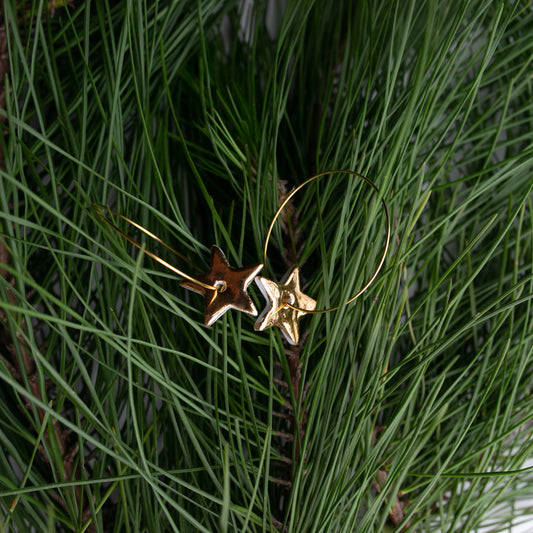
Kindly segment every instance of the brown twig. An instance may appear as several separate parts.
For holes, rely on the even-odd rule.
[[[294,346],[286,343],[284,349],[288,367],[288,376],[284,379],[278,376],[274,377],[274,382],[286,398],[283,411],[272,413],[281,422],[284,429],[273,433],[281,440],[278,449],[281,458],[278,462],[280,476],[271,478],[272,482],[288,491],[292,490],[294,476],[305,459],[305,452],[302,448],[305,437],[307,421],[307,415],[302,410],[308,388],[308,384],[302,387],[302,369],[301,356],[309,331],[301,333],[299,344]],[[280,219],[283,241],[283,247],[280,252],[285,268],[289,269],[299,262],[298,258],[304,246],[303,231],[298,227],[299,213],[290,200],[280,215]],[[278,185],[278,200],[280,204],[285,201],[289,192],[285,181],[279,180]],[[278,530],[282,528],[282,522],[276,519],[274,523],[279,524]],[[288,497],[283,501],[290,502],[292,498]],[[282,509],[282,513],[286,515],[287,509]]]
[[[283,249],[281,251],[281,256],[286,269],[288,269],[299,263],[298,258],[304,246],[302,229],[298,228],[299,214],[291,199],[280,215],[280,221],[284,243]],[[278,201],[280,206],[285,201],[289,193],[286,180],[278,180]]]
[[[397,491],[394,497],[394,501],[389,512],[389,518],[393,525],[398,526],[405,518],[404,509],[409,502],[404,500],[404,496],[401,491]],[[388,476],[388,472],[384,469],[379,469],[376,478],[373,482],[373,485],[377,493],[380,493],[386,483]],[[409,520],[402,530],[403,531],[407,531],[411,525]],[[392,493],[392,489],[391,489],[388,494]]]
[[[48,403],[47,390],[51,385],[50,379],[45,382],[45,391],[42,391],[39,382],[36,362],[32,353],[24,339],[26,324],[24,318],[19,320],[21,332],[17,333],[12,337],[8,326],[9,320],[5,310],[0,308],[0,342],[4,348],[3,360],[12,375],[20,384],[29,388],[28,395],[23,397],[26,409],[23,413],[30,423],[33,424],[32,412],[35,405],[31,402],[32,397],[43,403]],[[58,420],[53,420],[52,425],[53,432],[57,446],[62,458],[62,465],[55,474],[67,480],[80,479],[80,467],[75,469],[74,465],[79,451],[77,442],[71,438],[71,431],[65,428]],[[3,265],[9,265],[5,258],[8,254],[4,239],[0,236],[0,259]],[[45,463],[52,464],[43,445],[38,445],[38,451],[40,456]],[[14,286],[15,278],[4,269],[1,269],[2,277],[7,280],[9,285]],[[17,298],[13,290],[7,290],[7,296],[12,305],[17,305]],[[40,423],[44,421],[45,411],[37,405],[36,410]],[[79,487],[75,487],[74,491],[77,502],[81,503],[83,496]],[[50,444],[49,434],[45,431],[44,436],[46,443]],[[94,526],[90,525],[87,531],[94,531]],[[20,355],[20,361],[17,355],[17,351]]]
[[[389,512],[389,518],[392,524],[396,526],[402,522],[405,516],[404,512],[404,508],[409,504],[409,500],[406,499],[401,491],[397,491],[394,497],[394,500],[391,508]],[[388,472],[385,468],[380,468],[377,473],[377,475],[373,482],[373,487],[379,495],[386,483],[388,476]],[[382,426],[376,426],[373,431],[372,436],[372,442],[375,447],[377,442],[379,433],[382,433],[386,428]],[[410,528],[410,524],[409,520],[402,530],[402,531],[406,531]],[[392,494],[392,489],[389,489],[388,495]]]
[[[48,403],[47,393],[52,381],[46,379],[44,392],[41,388],[38,377],[36,361],[32,352],[24,340],[27,326],[23,317],[18,320],[19,330],[13,337],[9,325],[9,319],[4,309],[0,308],[0,343],[3,347],[2,359],[14,379],[23,386],[28,388],[28,396],[23,396],[25,408],[24,415],[32,425],[36,422],[32,416],[34,407],[41,424],[45,418],[45,411],[40,407],[35,407],[31,400],[32,397],[43,403]],[[62,466],[56,470],[56,476],[67,480],[80,479],[80,466],[74,467],[79,451],[77,441],[71,438],[72,432],[64,427],[58,420],[53,420],[51,424],[56,443],[62,459]],[[8,38],[5,20],[4,6],[3,2],[0,6],[0,108],[5,109],[6,99],[6,78],[9,73]],[[10,254],[4,237],[0,235],[0,276],[7,281],[7,286],[15,287],[15,277],[5,268],[11,264]],[[38,448],[38,453],[42,460],[52,466],[50,459],[42,443]],[[6,294],[10,304],[17,305],[18,301],[14,290],[8,289]],[[74,487],[74,493],[77,501],[81,505],[83,501],[83,495],[79,487]],[[0,168],[4,169],[5,155],[0,146]],[[86,505],[83,512],[84,520],[90,518],[90,506]],[[46,443],[50,444],[50,435],[45,431],[44,436]],[[90,533],[95,531],[93,523],[86,529]],[[56,499],[65,507],[65,502],[56,494]]]

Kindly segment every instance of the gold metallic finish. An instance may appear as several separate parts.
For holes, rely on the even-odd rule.
[[[313,311],[316,306],[316,301],[300,291],[299,267],[295,267],[292,271],[288,272],[284,279],[279,283],[260,276],[255,277],[256,282],[267,302],[267,306],[258,318],[254,326],[255,330],[262,331],[273,326],[279,327],[286,341],[293,345],[297,345],[299,341],[299,332],[298,325],[299,321],[304,315]]]
[[[200,269],[188,259],[163,241],[158,237],[142,226],[123,215],[106,206],[99,204],[93,204],[92,207],[96,214],[113,229],[129,242],[141,250],[142,246],[129,236],[117,226],[107,217],[103,214],[102,210],[106,210],[125,221],[129,224],[138,229],[157,242],[161,244],[198,270]],[[165,261],[149,250],[144,249],[144,253],[164,266],[171,271],[188,280],[194,281],[204,289],[216,290],[216,287],[199,282],[192,277]]]
[[[227,311],[231,308],[257,316],[257,310],[246,290],[254,278],[267,302],[267,306],[256,321],[254,328],[260,331],[273,326],[279,327],[285,339],[291,344],[299,344],[298,322],[306,314],[321,314],[339,309],[340,305],[331,308],[317,310],[315,300],[301,292],[298,266],[289,272],[279,284],[264,277],[256,276],[263,267],[263,263],[241,268],[231,268],[221,249],[213,245],[211,257],[211,269],[208,273],[193,277],[178,269],[162,259],[149,250],[144,249],[144,253],[184,279],[179,285],[205,296],[205,324],[210,326]],[[191,261],[161,240],[160,238],[132,220],[104,205],[93,204],[93,210],[112,228],[129,242],[138,248],[144,248],[129,236],[103,213],[107,211],[123,220],[163,246],[199,270]],[[320,173],[308,179],[290,193],[281,204],[274,216],[268,230],[263,251],[264,263],[266,264],[267,249],[273,228],[281,213],[293,196],[303,188],[321,177],[331,174],[344,174],[358,178],[367,183],[379,195],[379,190],[373,182],[357,172],[346,170],[334,170]],[[355,301],[373,283],[384,263],[390,241],[390,218],[385,199],[380,197],[386,220],[386,241],[376,269],[370,278],[358,292],[346,301],[345,305]]]
[[[252,315],[257,317],[257,310],[246,289],[263,267],[262,264],[239,268],[231,268],[224,254],[221,249],[213,244],[211,258],[211,270],[207,273],[192,279],[180,282],[181,286],[203,295],[205,299],[205,325],[210,326],[227,311],[232,308]]]
[[[263,251],[264,264],[266,269],[267,262],[266,260],[268,245],[273,228],[280,214],[288,203],[296,193],[309,184],[323,176],[331,174],[347,174],[361,179],[373,188],[375,192],[379,194],[379,190],[375,184],[365,176],[356,172],[347,170],[332,170],[320,173],[306,180],[288,195],[278,209],[273,218],[267,233]],[[390,218],[386,202],[382,196],[381,201],[386,220],[386,240],[384,248],[376,269],[370,278],[359,291],[345,302],[346,305],[352,302],[362,295],[373,282],[377,276],[385,260],[390,241]],[[340,305],[331,308],[323,309],[306,309],[297,305],[288,303],[284,306],[290,308],[294,311],[298,311],[303,314],[321,314],[333,311],[339,309]]]

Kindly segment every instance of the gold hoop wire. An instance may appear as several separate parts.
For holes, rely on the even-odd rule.
[[[107,206],[94,203],[92,208],[98,216],[124,238],[139,249],[143,249],[143,247],[128,235],[102,213],[102,210],[106,210],[144,233],[149,237],[159,243],[198,270],[201,270],[187,258],[144,227],[118,212]],[[182,277],[206,289],[217,292],[220,288],[203,283],[173,266],[149,250],[144,249],[144,253],[164,266],[168,269]]]
[[[375,184],[367,177],[354,171],[346,170],[329,170],[315,175],[303,182],[286,197],[276,212],[269,227],[265,241],[263,252],[263,261],[266,270],[267,263],[266,259],[268,246],[271,234],[274,226],[280,214],[291,199],[297,193],[303,188],[323,176],[331,174],[346,174],[357,177],[364,181],[373,188],[375,192],[379,194],[379,190]],[[374,281],[382,267],[387,253],[390,241],[390,217],[386,202],[382,196],[380,200],[385,213],[387,230],[386,233],[386,241],[385,246],[376,269],[370,278],[362,288],[353,296],[344,303],[345,306],[351,303],[362,295]],[[338,310],[341,306],[341,304],[331,308],[315,310],[310,310],[302,309],[292,305],[285,301],[284,305],[299,312],[307,314],[323,314],[329,312]]]

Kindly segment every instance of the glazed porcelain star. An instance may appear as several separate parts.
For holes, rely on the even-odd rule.
[[[227,311],[231,308],[257,316],[257,310],[246,290],[249,285],[262,268],[262,264],[239,268],[231,268],[224,254],[221,249],[214,245],[211,249],[211,269],[208,273],[198,276],[197,280],[203,283],[217,288],[217,290],[211,290],[196,284],[192,281],[187,280],[180,282],[181,286],[205,296],[205,325],[210,326]]]
[[[286,341],[294,346],[299,343],[298,320],[307,313],[302,310],[313,311],[316,307],[316,301],[300,291],[299,268],[296,267],[290,271],[280,283],[258,276],[255,280],[267,302],[267,306],[258,318],[254,326],[255,330],[261,331],[273,326],[279,327]],[[304,310],[294,309],[287,304],[297,307]]]

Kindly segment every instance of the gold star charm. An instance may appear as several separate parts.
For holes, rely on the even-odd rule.
[[[198,285],[191,281],[187,280],[180,282],[181,286],[205,296],[205,325],[210,326],[227,311],[231,308],[257,316],[257,310],[246,290],[263,266],[262,264],[239,268],[231,268],[224,254],[220,248],[214,245],[211,249],[211,269],[208,273],[198,276],[197,280],[203,283],[217,288],[217,290],[211,290]]]
[[[299,268],[295,267],[292,271],[291,270],[279,284],[266,278],[258,276],[255,280],[267,302],[268,305],[258,318],[254,326],[255,330],[262,331],[270,327],[275,326],[279,327],[283,335],[287,342],[293,345],[298,345],[299,339],[298,320],[307,313],[294,309],[287,304],[309,311],[316,309],[316,301],[300,291]]]

